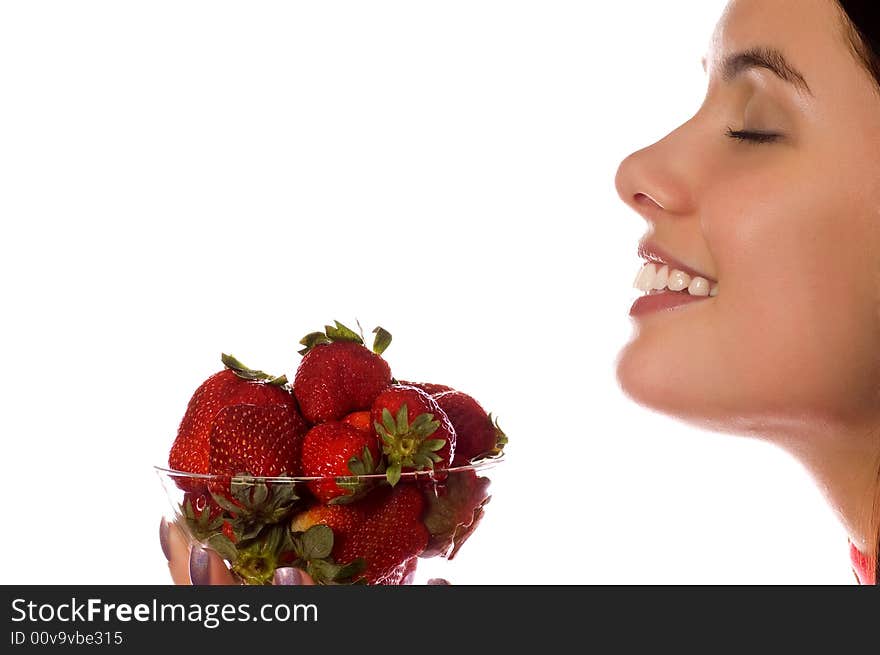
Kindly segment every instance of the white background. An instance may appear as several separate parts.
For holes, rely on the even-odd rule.
[[[624,155],[659,138],[696,112],[706,87],[700,61],[723,4],[720,0],[594,2],[466,2],[106,2],[4,3],[0,13],[0,209],[2,303],[0,387],[5,498],[0,577],[2,583],[164,583],[169,579],[157,538],[158,517],[168,507],[151,465],[163,464],[189,397],[227,350],[258,369],[293,373],[299,337],[333,320],[389,328],[395,340],[386,354],[395,376],[457,385],[499,416],[512,442],[483,526],[461,554],[452,580],[498,583],[852,583],[845,534],[804,472],[788,456],[762,443],[696,431],[635,405],[616,387],[613,358],[629,338],[637,243],[647,226],[615,197],[612,176]]]

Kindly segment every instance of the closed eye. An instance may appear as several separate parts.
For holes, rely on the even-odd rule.
[[[774,142],[782,138],[781,134],[774,133],[760,132],[741,130],[735,130],[729,127],[726,132],[727,137],[740,141],[743,141],[755,144],[764,144]]]

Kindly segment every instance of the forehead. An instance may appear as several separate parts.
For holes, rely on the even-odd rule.
[[[860,86],[865,84],[865,73],[852,53],[843,25],[842,14],[835,0],[732,0],[726,8],[714,31],[706,57],[707,68],[712,71],[730,54],[759,46],[771,47],[780,50],[788,61],[803,74],[812,88],[831,90],[838,87],[841,81],[857,81]]]

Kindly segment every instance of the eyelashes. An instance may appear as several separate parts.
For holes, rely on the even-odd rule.
[[[775,142],[782,138],[782,135],[774,133],[757,132],[742,130],[738,130],[728,127],[725,135],[735,140],[745,142],[752,144],[766,144]]]

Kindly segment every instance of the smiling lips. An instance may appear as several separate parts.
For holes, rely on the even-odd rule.
[[[639,271],[632,286],[646,293],[634,302],[630,310],[630,315],[634,317],[659,310],[676,308],[695,301],[704,300],[718,295],[719,289],[718,282],[685,265],[668,255],[652,244],[641,242],[638,255],[647,261]]]
[[[676,268],[671,269],[668,265],[649,261],[639,271],[633,284],[635,288],[645,292],[662,291],[666,289],[675,292],[682,292],[686,290],[691,296],[717,296],[719,287],[717,282],[711,283],[707,278],[699,276],[691,276],[686,272]]]
[[[659,245],[649,240],[644,240],[639,243],[638,250],[638,256],[642,259],[662,265],[665,264],[671,268],[683,271],[692,277],[698,276],[707,279],[710,283],[717,282],[717,281],[704,273],[687,265],[683,262],[677,259]]]
[[[634,282],[634,287],[647,293],[663,290],[667,288],[671,291],[678,292],[686,290],[690,294],[696,296],[716,296],[718,292],[718,282],[702,272],[690,267],[671,256],[656,244],[650,241],[643,241],[639,244],[638,255],[647,262],[639,272]]]

